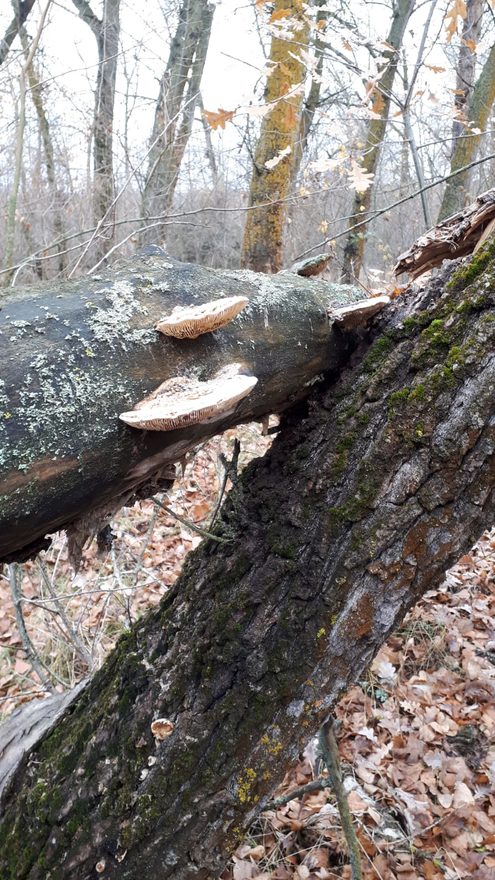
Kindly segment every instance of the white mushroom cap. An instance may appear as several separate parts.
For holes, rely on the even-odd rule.
[[[198,306],[190,306],[186,307],[176,306],[171,313],[156,324],[155,329],[166,335],[178,338],[196,338],[200,335],[217,330],[228,323],[246,306],[249,301],[245,296],[232,296],[211,301]]]
[[[243,398],[248,395],[257,383],[257,378],[240,374],[241,364],[233,364],[223,369],[210,380],[204,382],[186,377],[178,377],[165,381],[148,397],[142,401],[131,411],[120,414],[119,418],[130,426],[142,429],[167,431],[185,427],[199,422],[203,423],[215,421],[233,411],[237,403]]]
[[[339,322],[345,330],[351,330],[363,325],[386,305],[392,301],[389,295],[382,295],[375,297],[364,299],[348,305],[335,307],[328,310],[328,314],[331,320]]]

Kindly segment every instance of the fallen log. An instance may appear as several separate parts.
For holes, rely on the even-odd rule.
[[[354,363],[313,392],[306,412],[289,411],[268,454],[245,469],[223,508],[217,529],[225,544],[206,540],[187,560],[182,575],[160,605],[121,639],[112,655],[59,721],[17,766],[1,798],[0,875],[5,880],[136,880],[146,877],[203,880],[219,876],[230,849],[267,800],[287,764],[328,715],[344,688],[356,679],[406,612],[495,520],[495,294],[492,262],[478,273],[461,273],[446,286],[437,278],[416,299],[396,300],[385,313],[388,323],[373,327],[371,345],[354,352]]]
[[[452,260],[473,253],[483,241],[485,236],[492,231],[495,218],[495,188],[480,195],[473,204],[443,221],[420,237],[409,250],[401,255],[394,269],[395,276],[406,272],[413,279],[441,264],[446,259]]]
[[[63,527],[69,528],[74,556],[78,556],[85,540],[124,502],[170,485],[174,464],[199,442],[228,427],[281,411],[307,394],[316,377],[341,366],[349,346],[341,314],[329,319],[327,309],[362,300],[362,294],[353,288],[287,274],[269,277],[247,272],[219,272],[174,261],[156,247],[151,252],[91,278],[12,291],[2,303],[0,314],[0,562],[25,558],[48,543],[45,536]],[[158,418],[159,427],[178,425],[177,430],[138,430],[118,419],[168,381],[180,377],[189,387],[172,395],[172,406],[190,392],[200,411],[199,418]],[[191,338],[169,336],[164,318],[176,307],[199,306],[233,297],[246,306],[227,327]],[[225,369],[245,378],[236,380],[248,386],[249,396],[218,402],[222,388],[197,383],[225,376]],[[143,421],[133,415],[126,422],[152,428],[153,417]],[[230,387],[237,393],[235,380],[230,377]],[[206,401],[201,402],[201,389],[205,389]],[[177,325],[177,313],[168,325]],[[218,328],[218,303],[214,323]]]

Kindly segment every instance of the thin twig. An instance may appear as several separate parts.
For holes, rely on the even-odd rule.
[[[329,718],[320,729],[319,736],[319,744],[322,757],[326,765],[333,790],[335,794],[343,831],[349,851],[352,880],[362,880],[362,874],[359,844],[353,824],[345,790],[343,786],[339,754],[333,726],[333,719]]]
[[[15,612],[17,626],[27,658],[46,690],[54,693],[54,687],[51,680],[52,677],[65,687],[65,683],[58,678],[45,664],[38,655],[33,645],[27,630],[22,609],[22,600],[23,600],[18,572],[19,568],[18,564],[14,563],[8,565],[9,575],[9,579]]]
[[[234,445],[231,459],[229,460],[221,453],[219,457],[223,467],[223,476],[217,501],[211,517],[209,528],[211,530],[214,524],[222,503],[225,492],[228,479],[231,478],[232,482],[237,475],[238,462],[241,446],[237,436],[234,441]]]
[[[93,660],[88,650],[81,640],[68,617],[52,584],[43,562],[38,555],[37,562],[42,580],[50,596],[53,600],[55,605],[55,609],[51,610],[51,614],[57,614],[65,627],[66,634],[72,645],[78,657],[87,665],[90,670],[93,666]]]
[[[269,802],[264,808],[266,810],[279,808],[284,806],[292,800],[304,797],[307,794],[327,789],[333,787],[333,782],[329,779],[318,779],[292,790],[286,795],[278,797]]]
[[[159,501],[154,497],[150,500],[156,505],[168,514],[177,520],[187,528],[201,535],[201,536],[222,544],[231,543],[230,539],[220,537],[213,534],[206,530],[202,529],[190,521],[182,517],[170,508]]]

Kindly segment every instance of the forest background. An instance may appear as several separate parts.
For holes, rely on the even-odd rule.
[[[139,9],[122,0],[28,3],[0,9],[0,107],[0,201],[5,221],[0,231],[1,279],[5,286],[82,275],[155,241],[176,258],[222,268],[259,267],[245,232],[246,216],[264,217],[266,205],[282,204],[281,266],[301,257],[332,249],[329,277],[348,279],[371,293],[398,290],[390,272],[399,254],[434,223],[494,184],[495,17],[492,3],[479,0],[405,3],[244,2],[156,2]],[[355,765],[353,809],[358,817],[366,872],[377,877],[488,878],[493,870],[493,806],[486,793],[493,778],[493,696],[489,610],[493,597],[491,566],[492,538],[488,537],[447,581],[453,594],[448,611],[422,607],[378,658],[369,679],[349,693],[340,710],[344,719],[343,753]],[[121,517],[114,527],[118,540],[102,562],[90,550],[76,579],[69,574],[62,538],[44,559],[23,568],[22,601],[35,655],[29,655],[18,626],[8,578],[1,577],[2,707],[6,712],[47,688],[68,687],[99,665],[121,630],[159,599],[176,576],[185,551],[201,540],[190,526],[207,527],[223,480],[220,455],[232,452],[233,434],[202,449],[171,502],[182,520],[148,502]],[[300,805],[289,804],[259,824],[229,870],[236,880],[259,876],[277,879],[346,876],[343,845],[322,791]],[[452,751],[432,792],[432,770],[440,759],[439,745],[469,722],[480,732],[467,758]],[[269,442],[250,429],[243,432],[241,464]],[[286,140],[269,140],[271,113],[282,108]],[[314,771],[307,757],[292,773],[292,782],[309,781]],[[365,246],[356,265],[352,227],[360,222],[358,244]],[[428,601],[446,605],[446,586]],[[403,826],[389,831],[394,810]],[[375,807],[377,802],[390,808],[384,820]],[[462,697],[463,706],[451,701],[452,688]],[[465,164],[470,171],[443,181]],[[384,824],[392,845],[376,829]],[[396,20],[403,26],[389,42]],[[260,178],[269,189],[255,191]],[[411,841],[421,854],[411,858]],[[273,58],[278,44],[285,57]]]

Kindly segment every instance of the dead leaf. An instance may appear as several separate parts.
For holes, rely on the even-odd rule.
[[[453,1],[447,12],[445,20],[446,20],[446,32],[447,42],[450,43],[457,30],[458,22],[458,18],[465,19],[467,15],[467,10],[465,0],[453,0]]]
[[[355,160],[351,158],[351,169],[347,171],[347,173],[351,186],[359,193],[365,192],[371,185],[374,178],[374,174],[363,169]]]
[[[219,128],[225,129],[226,123],[232,120],[236,112],[236,110],[229,111],[219,107],[218,111],[212,111],[204,110],[203,115],[211,128],[215,130]]]

